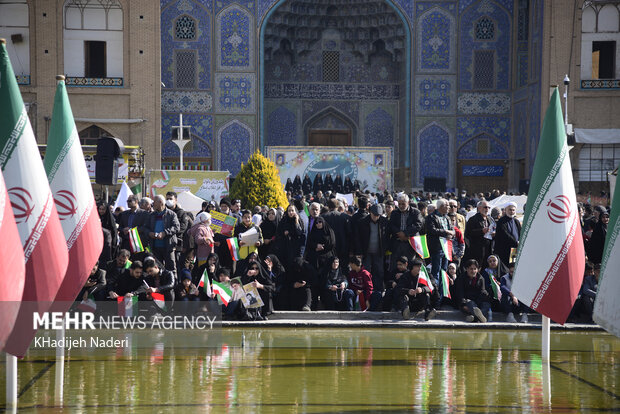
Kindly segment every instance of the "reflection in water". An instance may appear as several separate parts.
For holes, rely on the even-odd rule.
[[[552,408],[566,411],[606,409],[620,410],[618,363],[620,340],[603,333],[553,333],[552,338],[551,369],[551,399],[546,398],[545,371],[536,345],[540,343],[540,332],[530,332],[470,331],[356,330],[231,329],[224,332],[218,345],[203,348],[195,348],[167,342],[166,338],[154,337],[148,346],[137,346],[142,340],[134,333],[122,334],[132,345],[126,349],[91,352],[70,352],[65,369],[65,408],[72,412],[105,405],[108,411],[152,411],[152,404],[164,402],[172,408],[177,404],[195,407],[204,412],[319,412],[436,411],[443,412],[498,411],[541,412]],[[49,364],[45,356],[32,352],[19,365],[20,407],[53,405],[53,369],[42,371]],[[245,334],[245,346],[241,347],[241,334]]]

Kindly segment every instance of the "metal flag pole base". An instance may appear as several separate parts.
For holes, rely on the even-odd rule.
[[[55,376],[54,400],[56,405],[62,405],[63,401],[64,381],[64,366],[65,350],[64,346],[57,346],[56,351]],[[57,344],[64,344],[65,332],[64,323],[62,328],[57,330],[56,333]]]
[[[542,347],[541,358],[543,362],[549,362],[550,358],[550,319],[546,316],[542,315]]]
[[[6,407],[7,411],[15,411],[17,406],[17,357],[7,353],[6,356]]]

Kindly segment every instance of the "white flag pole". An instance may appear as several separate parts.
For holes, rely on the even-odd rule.
[[[542,315],[542,353],[541,358],[544,364],[546,361],[548,364],[549,360],[550,352],[550,319],[546,316]]]
[[[7,411],[14,411],[17,406],[17,357],[13,355],[7,353],[6,356],[6,407]]]
[[[65,346],[57,346],[56,351],[55,376],[55,391],[54,396],[56,405],[62,405],[63,400],[64,382],[64,370]],[[65,333],[64,323],[62,328],[57,330],[56,333],[57,344],[60,344],[64,345]]]

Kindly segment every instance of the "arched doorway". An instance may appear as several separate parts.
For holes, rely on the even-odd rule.
[[[260,113],[260,147],[271,145],[315,145],[319,144],[381,146],[389,143],[395,150],[395,167],[409,167],[410,155],[410,89],[411,36],[407,20],[392,0],[370,0],[358,3],[347,0],[332,0],[328,2],[318,2],[307,0],[280,0],[266,15],[260,27]],[[345,127],[328,128],[329,120],[320,128],[308,128],[310,121],[330,107],[336,112],[344,114],[352,125]],[[331,118],[332,124],[336,124],[339,118]]]

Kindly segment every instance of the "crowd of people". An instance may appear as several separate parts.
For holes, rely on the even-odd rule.
[[[173,191],[153,198],[132,196],[127,199],[128,210],[114,212],[103,201],[98,204],[105,242],[99,262],[77,300],[93,295],[97,300],[115,300],[119,297],[137,296],[142,301],[153,300],[153,293],[163,294],[169,309],[183,309],[183,302],[218,300],[216,294],[204,287],[216,282],[231,286],[233,295],[222,307],[225,318],[264,320],[275,310],[311,311],[320,309],[341,310],[399,311],[405,320],[416,314],[424,315],[425,321],[435,317],[438,309],[452,307],[463,312],[466,321],[483,323],[492,320],[493,312],[503,312],[508,322],[527,322],[530,310],[511,290],[514,267],[512,252],[520,245],[521,225],[515,202],[491,208],[489,202],[502,194],[498,190],[485,194],[421,193],[374,193],[357,191],[353,182],[339,178],[312,181],[308,176],[286,184],[289,206],[242,206],[240,200],[221,199],[219,203],[205,201],[201,210],[195,217],[181,208]],[[579,205],[588,260],[582,290],[571,315],[572,320],[590,321],[609,215],[604,206]],[[251,245],[238,238],[238,257],[233,257],[228,241],[231,236],[212,231],[211,216],[213,210],[235,218],[234,237],[253,229],[258,236]],[[249,286],[257,291],[263,304],[260,308],[244,307],[243,286]],[[430,258],[423,259],[412,246],[411,237],[425,234]],[[130,254],[132,227],[137,229],[145,251]],[[352,205],[334,195],[341,189],[354,192]],[[450,260],[443,246],[446,240],[451,241],[452,252]]]

